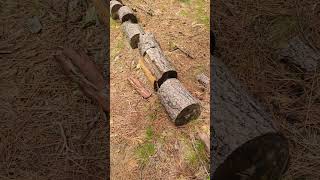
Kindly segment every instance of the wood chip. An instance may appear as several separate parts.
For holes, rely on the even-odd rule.
[[[128,79],[128,80],[130,83],[141,96],[146,99],[150,97],[152,95],[150,91],[146,89],[142,83],[136,78],[132,76],[131,75]]]

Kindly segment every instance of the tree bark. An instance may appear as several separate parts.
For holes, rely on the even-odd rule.
[[[185,124],[194,119],[198,118],[200,114],[200,106],[198,100],[193,97],[189,92],[188,90],[184,88],[180,81],[174,78],[165,81],[159,89],[158,94],[162,104],[165,108],[169,115],[175,125],[180,126]]]
[[[320,53],[313,49],[304,42],[302,41],[300,37],[296,37],[292,39],[289,42],[287,47],[282,49],[279,51],[279,55],[280,59],[284,59],[288,61],[290,63],[297,65],[303,69],[307,71],[314,71],[319,66],[320,60]]]
[[[118,10],[123,6],[120,2],[115,0],[111,0],[110,3],[110,14],[114,20],[119,19]]]
[[[272,119],[265,109],[250,96],[248,94],[232,76],[222,62],[218,58],[213,58],[212,61],[213,66],[211,91],[212,95],[211,117],[214,119],[211,125],[212,132],[211,145],[213,168],[212,179],[226,180],[237,179],[259,180],[265,178],[269,180],[276,180],[281,176],[288,163],[289,153],[287,140],[282,135],[278,133],[277,129],[273,126]]]
[[[140,35],[144,33],[144,31],[140,25],[138,24],[133,23],[129,21],[127,21],[122,24],[122,25],[124,33],[125,33],[130,45],[132,49],[134,49],[138,48],[139,38]]]
[[[177,78],[177,73],[175,69],[167,59],[163,53],[160,48],[151,48],[147,50],[145,54],[144,59],[146,67],[150,70],[152,74],[156,79],[155,83],[154,84],[154,89],[157,91],[166,80],[172,78]]]
[[[118,11],[119,18],[121,21],[123,23],[127,21],[131,21],[133,23],[138,23],[137,17],[136,17],[131,9],[132,8],[130,8],[127,6],[122,6]]]
[[[158,42],[156,40],[153,34],[149,32],[146,33],[141,35],[140,37],[140,41],[138,45],[140,54],[141,56],[145,56],[146,55],[146,51],[151,48],[160,48],[160,46]]]

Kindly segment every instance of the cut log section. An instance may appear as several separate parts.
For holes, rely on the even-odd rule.
[[[167,59],[163,53],[160,48],[151,48],[147,50],[145,55],[144,58],[145,65],[151,72],[154,77],[156,77],[156,80],[154,84],[154,89],[157,91],[166,80],[172,78],[177,78],[177,73],[175,69]]]
[[[125,22],[122,25],[123,28],[122,28],[127,38],[132,49],[134,49],[138,48],[139,39],[140,35],[144,33],[144,31],[142,27],[138,24],[133,23],[129,21]]]
[[[279,53],[280,59],[283,59],[290,63],[297,65],[303,69],[310,72],[310,71],[314,71],[319,66],[320,60],[320,52],[318,52],[313,49],[304,42],[298,37],[296,37],[289,41],[289,42],[287,47],[285,48],[280,50]]]
[[[200,107],[198,100],[193,97],[189,92],[189,91],[185,89],[179,80],[173,78],[165,81],[159,89],[158,92],[159,97],[162,104],[165,108],[169,115],[175,125],[180,126],[185,124],[194,119],[198,118],[201,112]]]
[[[138,23],[137,17],[136,17],[131,9],[132,8],[130,8],[127,6],[121,6],[123,7],[119,8],[118,12],[119,18],[121,21],[123,23],[127,21],[131,21],[133,23]]]
[[[152,33],[148,32],[147,33],[140,35],[140,41],[138,45],[140,54],[141,56],[145,56],[146,55],[146,51],[151,48],[160,48],[160,46],[158,42],[156,41],[155,37]]]
[[[211,145],[213,168],[212,179],[223,180],[240,180],[244,179],[253,180],[272,180],[279,179],[285,170],[288,164],[289,154],[288,140],[279,133],[273,124],[272,119],[262,107],[244,90],[236,80],[235,81],[222,62],[216,58],[212,59],[213,69],[213,77],[211,78],[214,83],[211,87],[212,97],[211,116],[213,119],[211,126],[212,131]]]
[[[207,88],[208,86],[209,88],[210,82],[209,78],[204,74],[202,73],[196,76],[197,81],[205,87]]]
[[[111,1],[110,2],[110,13],[111,15],[114,20],[119,19],[118,10],[123,6],[119,1],[113,0]]]

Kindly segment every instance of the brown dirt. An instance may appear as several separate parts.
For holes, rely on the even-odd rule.
[[[70,46],[76,48],[85,48],[93,60],[95,56],[102,58],[103,38],[103,28],[93,26],[81,28],[83,22],[82,18],[85,14],[87,8],[77,0],[71,1],[64,0],[50,1],[29,0],[23,1],[4,0],[0,2],[0,52],[9,52],[0,56],[0,120],[0,179],[100,179],[105,179],[106,175],[107,150],[108,146],[106,128],[107,124],[98,113],[98,107],[80,91],[78,86],[63,74],[61,67],[53,60],[52,55],[61,47]],[[43,28],[41,32],[37,34],[30,33],[25,26],[27,19],[34,15],[39,16]],[[95,127],[86,138],[85,136],[95,120]],[[68,1],[70,9],[66,11]],[[74,6],[75,2],[79,3]]]
[[[260,100],[268,107],[272,114],[276,123],[290,140],[290,145],[291,157],[289,169],[283,179],[290,180],[294,179],[315,180],[320,179],[319,169],[320,165],[319,154],[319,131],[320,124],[319,122],[320,112],[319,107],[320,103],[319,99],[320,77],[319,71],[308,73],[304,73],[300,70],[287,65],[288,64],[278,61],[275,57],[275,48],[273,42],[285,38],[294,36],[299,34],[305,37],[313,46],[319,50],[320,46],[319,27],[319,2],[314,0],[304,1],[297,1],[293,0],[285,1],[275,1],[271,0],[259,1],[243,0],[245,1],[219,0],[214,3],[213,22],[215,31],[217,35],[217,52],[222,60],[227,64],[230,69],[250,91],[256,98]],[[281,16],[284,17],[292,17],[300,23],[291,31],[283,34],[280,32],[287,27],[274,32],[273,36],[269,36],[268,31],[270,27],[270,19]],[[269,37],[277,37],[273,39]]]
[[[136,0],[132,0],[123,2],[133,9],[145,31],[154,33],[162,48],[165,54],[177,69],[179,78],[188,90],[196,97],[200,99],[203,107],[201,116],[196,120],[182,127],[175,127],[166,113],[155,93],[151,98],[144,100],[132,87],[127,80],[128,76],[132,75],[139,78],[145,84],[148,89],[153,90],[150,84],[143,74],[142,70],[137,68],[137,63],[140,57],[138,50],[132,50],[122,32],[120,23],[113,21],[111,23],[110,47],[111,53],[111,119],[110,123],[111,127],[111,177],[116,179],[207,179],[209,168],[208,156],[200,161],[202,162],[193,166],[187,159],[187,153],[191,153],[194,151],[187,148],[196,143],[195,138],[197,132],[204,132],[209,134],[209,125],[210,121],[209,114],[209,92],[202,89],[200,84],[197,83],[195,77],[197,73],[203,72],[209,76],[210,72],[209,47],[209,26],[198,21],[197,16],[192,16],[192,10],[198,7],[192,5],[192,3],[199,5],[197,0],[193,1],[189,4],[175,0],[167,1],[146,0],[142,1]],[[142,162],[138,152],[148,142],[154,145],[155,152],[146,157],[146,163]],[[171,51],[172,47],[172,43],[176,43],[179,47],[187,50],[194,59],[189,58],[179,50]],[[205,1],[201,0],[201,4],[206,4],[202,10],[205,15],[209,16],[209,1]],[[153,134],[149,141],[145,132],[152,129]],[[186,11],[186,15],[181,15],[181,11]]]

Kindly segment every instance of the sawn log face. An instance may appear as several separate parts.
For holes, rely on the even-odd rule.
[[[158,92],[159,97],[163,106],[164,106],[170,117],[177,126],[185,124],[191,120],[198,118],[200,114],[200,105],[197,99],[196,99],[190,94],[188,90],[184,88],[180,81],[174,78],[165,81],[159,89]]]

